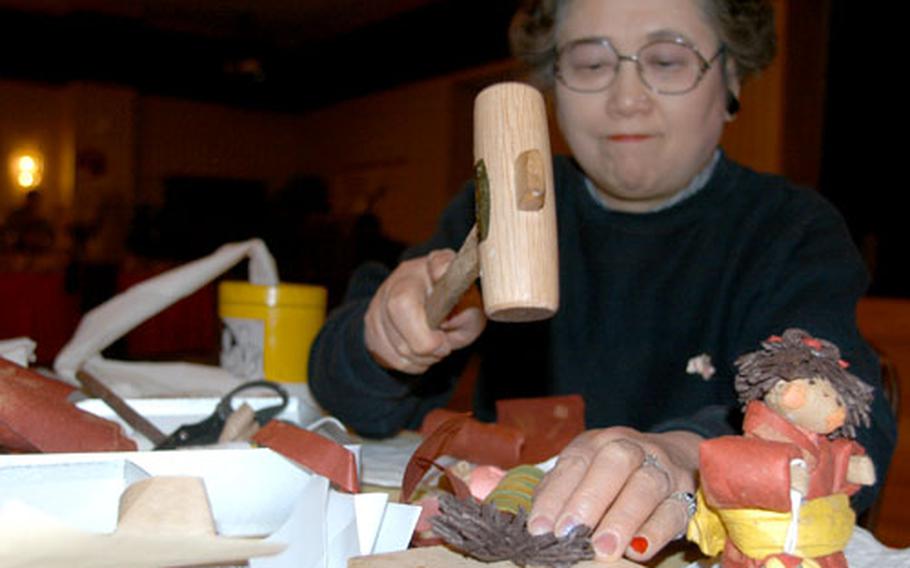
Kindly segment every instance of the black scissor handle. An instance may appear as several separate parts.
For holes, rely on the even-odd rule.
[[[249,389],[260,388],[266,388],[272,390],[282,398],[279,404],[263,408],[254,412],[254,417],[257,423],[261,426],[281,413],[287,406],[289,400],[289,396],[287,390],[279,384],[271,381],[263,380],[259,380],[241,384],[222,397],[216,409],[216,413],[225,421],[235,409],[233,407],[233,398],[238,394]]]
[[[217,441],[229,416],[234,412],[233,403],[234,397],[244,391],[255,388],[266,388],[274,391],[282,398],[279,404],[263,408],[254,412],[254,419],[261,426],[281,413],[287,406],[289,399],[288,391],[279,384],[264,380],[242,383],[222,397],[211,415],[200,422],[182,425],[160,443],[156,445],[154,449],[174,449],[183,446],[213,444]]]

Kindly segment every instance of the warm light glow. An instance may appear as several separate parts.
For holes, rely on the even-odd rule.
[[[34,173],[30,171],[20,171],[17,180],[18,184],[23,188],[30,188],[36,185]]]
[[[23,190],[29,190],[38,186],[41,182],[43,166],[41,156],[34,152],[16,154],[11,161],[12,174],[15,182],[18,187]]]

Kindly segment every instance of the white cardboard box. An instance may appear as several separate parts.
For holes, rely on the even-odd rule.
[[[108,533],[116,526],[119,496],[131,482],[146,476],[185,475],[200,477],[204,480],[218,534],[228,537],[264,537],[284,542],[289,546],[281,555],[251,559],[252,568],[342,568],[351,556],[406,548],[419,514],[417,507],[388,503],[384,494],[346,495],[330,490],[327,479],[310,473],[276,453],[266,449],[200,449],[184,450],[67,454],[0,455],[0,506],[13,501],[25,503],[79,529],[96,533]],[[0,549],[15,545],[15,534],[0,534]]]
[[[124,400],[130,407],[154,425],[165,434],[169,435],[180,426],[196,423],[209,417],[215,410],[221,399],[212,397],[199,398],[138,398]],[[135,440],[140,450],[150,449],[154,446],[148,439],[134,429],[115,413],[113,409],[100,399],[91,398],[75,402],[78,408],[119,424],[127,436]],[[246,402],[254,411],[279,404],[281,399],[277,397],[235,397],[234,402],[235,408]],[[276,418],[298,424],[304,423],[299,411],[300,405],[297,397],[291,396],[288,400],[288,404]]]

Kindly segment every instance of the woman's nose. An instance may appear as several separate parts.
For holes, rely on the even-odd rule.
[[[635,63],[631,61],[621,61],[612,84],[608,88],[607,109],[609,113],[623,116],[649,111],[652,105],[651,91],[641,80]]]

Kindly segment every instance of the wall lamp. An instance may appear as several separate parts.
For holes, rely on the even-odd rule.
[[[24,192],[36,188],[41,182],[43,174],[43,158],[40,153],[33,151],[21,151],[13,154],[10,161],[10,170],[15,186]]]

